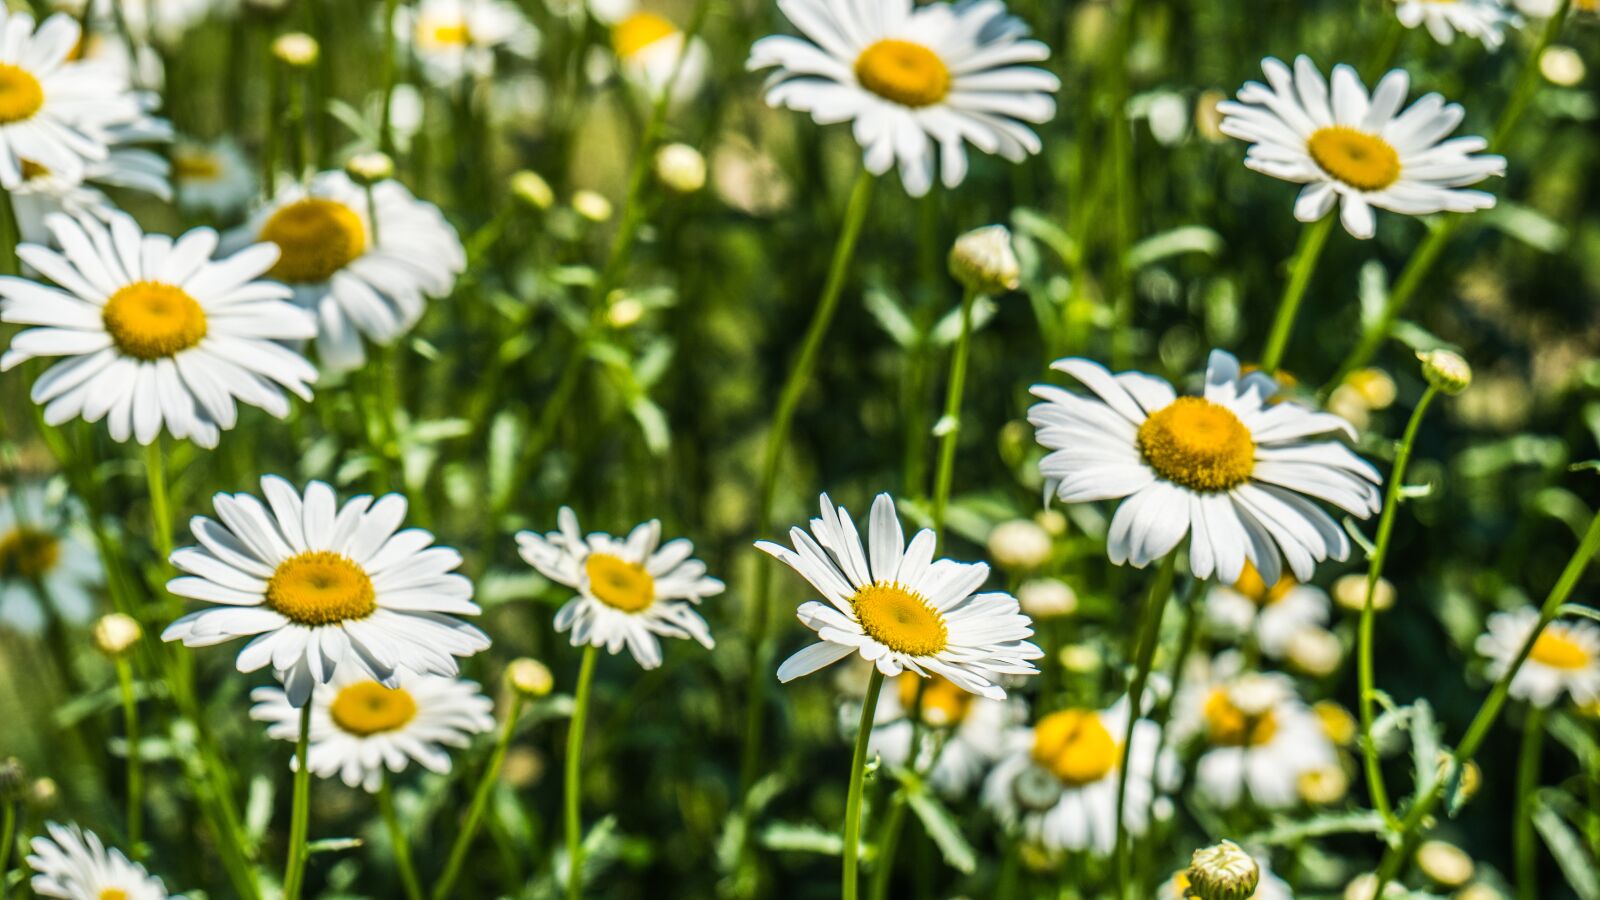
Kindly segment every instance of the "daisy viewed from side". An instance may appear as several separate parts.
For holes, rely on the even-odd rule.
[[[417,199],[399,181],[384,181],[371,187],[376,222],[370,221],[367,191],[341,172],[325,172],[315,177],[308,190],[292,184],[280,191],[276,199],[228,237],[230,245],[269,241],[283,252],[269,276],[292,287],[295,302],[316,314],[318,361],[326,368],[345,370],[359,367],[365,360],[362,337],[389,345],[410,329],[423,314],[426,298],[446,296],[465,267],[465,252],[456,233],[435,205]]]
[[[185,574],[167,583],[172,594],[213,604],[177,619],[161,637],[193,647],[213,646],[241,637],[253,638],[238,654],[237,669],[247,673],[272,665],[293,706],[305,706],[316,683],[326,684],[347,667],[395,688],[402,672],[455,676],[456,659],[487,649],[490,641],[481,631],[454,616],[479,614],[470,580],[454,572],[462,560],[454,549],[433,545],[433,534],[418,528],[401,529],[408,503],[400,494],[355,497],[338,506],[333,488],[323,482],[311,481],[303,495],[284,479],[269,474],[260,481],[266,503],[249,494],[218,493],[212,501],[221,522],[197,515],[189,524],[200,545],[176,550],[170,562]]]
[[[1401,112],[1409,86],[1409,74],[1398,68],[1387,73],[1370,96],[1355,69],[1345,64],[1334,67],[1331,86],[1308,57],[1299,56],[1292,68],[1271,57],[1261,63],[1268,83],[1248,82],[1239,92],[1237,100],[1220,103],[1222,133],[1251,143],[1244,160],[1247,167],[1279,179],[1304,184],[1293,210],[1300,222],[1319,221],[1338,203],[1345,230],[1357,238],[1371,238],[1375,232],[1374,207],[1412,216],[1448,211],[1466,213],[1493,207],[1494,195],[1464,188],[1505,171],[1504,157],[1479,153],[1488,146],[1482,137],[1446,138],[1464,119],[1464,109],[1431,92]]]
[[[909,671],[923,677],[939,675],[967,691],[997,700],[1005,698],[1000,676],[1037,674],[1032,661],[1043,652],[1027,640],[1033,633],[1031,620],[1020,612],[1017,600],[1004,592],[977,593],[989,575],[989,565],[932,559],[936,538],[930,529],[919,531],[907,545],[891,496],[880,493],[872,506],[866,549],[847,510],[821,495],[821,517],[812,520],[810,533],[796,526],[789,531],[794,549],[763,540],[755,546],[794,569],[822,594],[826,602],[810,601],[799,606],[797,617],[822,639],[789,657],[776,673],[782,683],[806,675],[857,652],[883,675],[893,677]]]
[[[1504,44],[1504,28],[1520,26],[1522,19],[1505,6],[1503,0],[1397,0],[1396,14],[1401,24],[1408,28],[1423,26],[1439,44],[1450,45],[1458,33],[1479,40],[1490,50],[1496,50]]]
[[[195,229],[178,238],[143,234],[130,216],[117,212],[107,224],[55,214],[46,223],[62,251],[33,244],[18,246],[18,257],[59,287],[16,277],[0,278],[0,321],[32,327],[17,334],[0,362],[0,371],[37,357],[63,357],[35,380],[30,395],[49,424],[58,425],[77,417],[93,423],[105,418],[112,439],[150,444],[163,430],[206,447],[216,446],[221,431],[235,427],[238,402],[261,408],[281,419],[290,411],[285,389],[309,401],[317,370],[281,342],[305,339],[316,333],[311,317],[288,302],[288,288],[260,279],[279,257],[276,246],[251,245],[224,259],[212,259],[219,242],[215,230]]]
[[[912,0],[872,0],[868,2],[829,2],[825,0],[780,0],[779,7],[805,37],[769,36],[755,43],[747,66],[753,70],[776,68],[767,83],[766,102],[809,114],[820,125],[851,121],[869,173],[880,176],[898,162],[902,181],[909,195],[922,196],[932,187],[936,160],[943,185],[954,188],[964,180],[969,165],[964,144],[1018,163],[1043,149],[1039,138],[1028,126],[1053,119],[1059,79],[1048,71],[1021,64],[1046,60],[1051,52],[1042,42],[1026,39],[1027,27],[996,0],[914,6]]]
[[[1264,373],[1242,374],[1237,358],[1218,349],[1209,358],[1202,395],[1179,397],[1166,381],[1136,371],[1114,375],[1096,362],[1075,358],[1059,360],[1051,367],[1075,378],[1093,393],[1092,397],[1045,384],[1031,391],[1042,401],[1028,411],[1038,442],[1051,452],[1039,463],[1050,492],[1066,503],[1119,500],[1107,538],[1111,562],[1142,567],[1169,554],[1188,536],[1190,568],[1197,579],[1216,576],[1225,583],[1238,582],[1248,561],[1266,583],[1276,584],[1282,575],[1284,557],[1297,580],[1309,581],[1318,561],[1348,557],[1349,537],[1318,502],[1329,503],[1360,519],[1380,510],[1379,473],[1342,443],[1312,438],[1338,431],[1354,440],[1355,430],[1342,418],[1291,402],[1277,402],[1278,384]]]
[[[540,33],[524,16],[516,4],[502,0],[422,0],[414,9],[409,4],[399,7],[394,21],[397,38],[411,47],[431,82],[446,86],[454,84],[464,77],[487,77],[493,73],[496,51],[503,51],[529,58],[538,52]]]
[[[655,520],[639,525],[623,540],[601,532],[582,535],[575,512],[563,506],[558,514],[559,530],[543,535],[527,530],[516,535],[521,557],[544,576],[579,592],[556,613],[556,631],[569,632],[571,645],[604,647],[613,655],[625,647],[643,668],[654,669],[663,662],[659,637],[692,639],[709,649],[715,645],[707,624],[695,608],[703,598],[723,592],[724,583],[707,575],[705,563],[692,558],[693,544],[682,538],[660,544],[660,522]]]
[[[1328,622],[1332,601],[1321,588],[1296,581],[1293,577],[1283,576],[1272,586],[1267,585],[1252,565],[1247,562],[1241,577],[1230,587],[1216,587],[1209,591],[1206,600],[1206,616],[1213,629],[1233,638],[1251,635],[1266,656],[1276,659],[1284,657],[1294,636],[1303,629],[1323,627]]]
[[[94,608],[93,588],[103,580],[103,572],[97,551],[68,498],[41,482],[22,482],[12,485],[5,496],[0,498],[0,623],[33,634],[43,629],[50,611],[40,608],[41,602],[50,602],[61,617],[76,624],[87,621]]]
[[[354,667],[343,667],[327,685],[316,687],[312,693],[307,767],[320,778],[339,777],[346,786],[376,792],[383,783],[385,770],[399,774],[413,761],[430,771],[445,775],[452,767],[447,749],[468,747],[473,736],[494,729],[493,703],[474,681],[399,671],[394,686],[387,686]],[[267,734],[274,739],[298,742],[301,712],[279,688],[263,687],[252,690],[251,718],[268,723]]]
[[[918,688],[923,685],[920,718],[925,730],[914,769],[923,774],[935,789],[948,796],[961,795],[978,782],[1003,752],[1006,731],[1017,724],[1026,711],[1014,697],[1001,701],[973,695],[942,676],[924,679],[909,671],[896,678],[893,689],[882,691],[875,712],[873,730],[869,740],[869,752],[878,753],[890,765],[909,766]],[[856,728],[860,708],[843,707],[840,714],[848,730]]]
[[[149,875],[143,866],[129,860],[120,850],[106,847],[96,834],[82,830],[78,825],[47,822],[47,834],[34,837],[30,843],[31,854],[25,860],[35,873],[30,883],[31,890],[39,896],[75,900],[164,900],[169,896],[160,879]]]
[[[1566,692],[1578,706],[1600,702],[1600,628],[1588,621],[1551,621],[1535,640],[1527,658],[1514,677],[1509,689],[1512,696],[1540,707],[1552,707]],[[1499,679],[1508,670],[1535,629],[1540,617],[1537,608],[1528,606],[1489,615],[1485,633],[1476,640],[1476,651],[1489,659],[1489,677]]]

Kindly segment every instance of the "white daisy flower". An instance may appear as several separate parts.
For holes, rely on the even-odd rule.
[[[120,210],[102,188],[123,188],[150,194],[164,201],[172,200],[169,164],[161,154],[130,145],[171,140],[171,126],[164,119],[145,118],[135,123],[107,130],[107,157],[86,163],[81,179],[75,180],[28,159],[20,161],[24,181],[11,194],[21,240],[35,243],[47,243],[50,235],[45,221],[53,214],[65,213],[76,218],[88,215],[108,223]]]
[[[1020,723],[1026,710],[1014,697],[999,701],[975,695],[942,677],[924,679],[909,671],[896,679],[892,690],[882,691],[875,711],[873,731],[869,739],[869,750],[894,766],[908,766],[914,729],[913,714],[919,687],[924,685],[921,712],[923,732],[915,769],[923,773],[933,787],[946,796],[961,796],[979,781],[1004,751],[1006,731]],[[841,723],[851,735],[859,724],[859,704],[841,706]]]
[[[1331,600],[1322,589],[1285,576],[1269,588],[1254,567],[1247,563],[1241,576],[1231,587],[1215,587],[1208,594],[1205,607],[1207,619],[1213,630],[1231,638],[1252,635],[1263,653],[1274,659],[1282,659],[1288,652],[1292,639],[1304,629],[1324,627],[1330,618]]]
[[[1412,216],[1447,211],[1465,213],[1493,207],[1496,198],[1488,192],[1461,189],[1506,170],[1503,156],[1477,154],[1488,146],[1483,137],[1446,138],[1466,115],[1460,104],[1447,104],[1438,93],[1427,94],[1401,113],[1410,81],[1405,70],[1393,69],[1384,76],[1370,97],[1355,69],[1345,64],[1334,67],[1331,86],[1307,56],[1296,58],[1294,70],[1273,57],[1261,63],[1270,86],[1248,81],[1235,100],[1217,105],[1224,118],[1219,127],[1224,134],[1250,142],[1244,165],[1278,179],[1305,184],[1293,212],[1302,223],[1320,220],[1339,202],[1342,224],[1351,235],[1365,240],[1375,233],[1373,206]]]
[[[49,821],[46,825],[48,835],[35,836],[30,843],[31,854],[25,860],[35,873],[30,883],[31,890],[39,896],[77,900],[164,900],[169,896],[160,879],[149,875],[143,866],[132,862],[120,850],[105,847],[97,835],[83,830],[75,824],[64,825]]]
[[[62,251],[30,243],[18,246],[18,257],[60,287],[51,288],[24,278],[0,277],[0,321],[37,327],[17,333],[0,362],[0,372],[36,357],[66,357],[35,380],[30,398],[44,407],[44,420],[54,426],[80,416],[90,423],[105,418],[112,438],[149,445],[163,431],[214,448],[221,432],[237,424],[236,400],[263,409],[281,419],[290,411],[284,388],[309,401],[317,370],[280,342],[307,338],[315,332],[310,317],[286,301],[291,293],[281,285],[259,280],[278,257],[277,247],[256,244],[220,261],[212,259],[219,240],[213,229],[195,229],[178,238],[143,234],[132,218],[119,212],[108,224],[54,215],[46,223]]]
[[[585,537],[571,508],[562,507],[558,514],[559,530],[542,535],[528,530],[516,535],[521,557],[548,579],[579,591],[558,612],[554,623],[558,632],[570,632],[571,645],[604,647],[614,655],[625,646],[644,669],[654,669],[662,663],[661,636],[694,640],[709,649],[715,645],[708,626],[695,608],[703,598],[723,592],[724,583],[707,575],[705,563],[692,558],[693,544],[682,538],[660,544],[660,521],[654,520],[635,527],[625,540],[598,531]]]
[[[269,474],[261,483],[266,505],[252,495],[218,493],[212,501],[221,522],[197,515],[189,524],[200,546],[176,550],[170,562],[186,574],[167,583],[171,594],[215,604],[182,617],[165,629],[162,638],[192,647],[211,646],[244,636],[254,636],[238,655],[237,669],[248,674],[271,664],[294,706],[304,706],[315,683],[330,683],[338,669],[351,668],[392,687],[399,685],[400,671],[454,676],[459,670],[455,659],[487,649],[490,640],[478,629],[452,616],[479,614],[470,580],[454,572],[462,560],[454,549],[433,545],[433,534],[418,528],[401,529],[408,503],[400,494],[354,497],[339,507],[332,487],[313,480],[302,495],[286,480]]]
[[[86,623],[94,610],[94,589],[104,580],[100,561],[79,511],[62,492],[53,491],[43,482],[24,482],[12,485],[5,497],[0,497],[0,622],[27,633],[38,633],[46,623],[45,611],[40,608],[39,587],[58,613],[69,622]]]
[[[421,0],[414,10],[409,4],[400,6],[394,19],[395,37],[414,52],[430,82],[446,86],[455,84],[464,76],[485,77],[493,74],[496,51],[501,51],[525,58],[536,55],[540,41],[540,33],[525,17],[516,4],[505,0]]]
[[[1549,707],[1556,703],[1565,691],[1577,705],[1600,703],[1600,628],[1587,621],[1553,621],[1539,634],[1526,660],[1511,682],[1510,695],[1540,707]],[[1502,677],[1514,661],[1538,623],[1540,615],[1536,608],[1528,606],[1512,611],[1492,613],[1488,618],[1486,632],[1476,640],[1476,651],[1490,660],[1489,675],[1496,680]]]
[[[681,56],[683,61],[673,92],[673,102],[683,102],[698,94],[703,87],[710,68],[709,49],[701,38],[687,41],[687,35],[672,21],[659,13],[642,7],[634,0],[610,0],[610,2],[590,2],[590,9],[596,18],[609,29],[612,49],[622,74],[628,81],[655,97],[665,90]]]
[[[208,213],[221,217],[232,216],[246,207],[256,193],[256,173],[232,139],[225,137],[210,143],[180,141],[172,150],[172,178],[176,189],[178,205],[186,211]]]
[[[1051,851],[1088,851],[1106,857],[1114,851],[1121,742],[1127,730],[1130,705],[1125,695],[1107,710],[1067,708],[1045,715],[1034,727],[1013,729],[1006,735],[1007,755],[992,770],[983,788],[983,801],[1003,826],[1020,831],[1025,840]],[[1134,837],[1145,833],[1159,782],[1167,785],[1177,776],[1176,761],[1169,750],[1159,756],[1160,726],[1142,718],[1134,723],[1123,813],[1124,827]]]
[[[377,223],[370,221],[367,192],[342,172],[324,172],[313,180],[309,190],[290,184],[267,206],[229,236],[229,244],[272,242],[280,247],[283,253],[270,275],[293,288],[296,302],[316,314],[318,358],[323,367],[342,370],[357,368],[365,361],[362,336],[381,344],[390,344],[414,326],[423,313],[426,298],[447,296],[465,265],[465,253],[457,235],[436,206],[416,198],[398,181],[384,181],[372,187]]]
[[[1414,29],[1421,24],[1439,44],[1451,45],[1457,33],[1480,40],[1489,50],[1495,50],[1504,44],[1504,28],[1521,26],[1521,18],[1506,8],[1503,0],[1397,0],[1396,15],[1403,26]]]
[[[1027,640],[1033,633],[1031,620],[1021,613],[1016,598],[1002,592],[974,594],[988,578],[989,565],[932,559],[936,538],[930,529],[919,531],[907,545],[891,496],[880,493],[872,506],[866,551],[846,508],[834,506],[825,493],[820,497],[821,517],[811,520],[811,534],[796,526],[789,531],[795,549],[760,540],[756,546],[794,569],[820,592],[827,602],[810,601],[799,606],[797,617],[822,639],[789,657],[776,673],[782,683],[806,675],[857,652],[888,677],[910,671],[920,676],[939,675],[970,692],[998,700],[1006,697],[999,676],[1037,674],[1032,661],[1043,652]]]
[[[1095,362],[1076,358],[1059,360],[1051,367],[1074,377],[1097,396],[1090,397],[1045,384],[1032,389],[1043,402],[1028,411],[1040,444],[1052,451],[1039,464],[1051,492],[1067,503],[1121,499],[1107,537],[1111,562],[1142,567],[1171,553],[1189,534],[1189,563],[1196,578],[1216,576],[1226,584],[1238,581],[1248,560],[1266,582],[1276,584],[1281,574],[1280,550],[1297,580],[1310,581],[1317,561],[1347,558],[1350,543],[1343,529],[1313,501],[1327,502],[1360,519],[1380,510],[1379,472],[1339,442],[1306,439],[1340,430],[1353,440],[1355,430],[1342,418],[1291,402],[1277,402],[1278,383],[1263,373],[1242,374],[1236,358],[1218,349],[1209,358],[1203,395],[1178,397],[1167,382],[1135,371],[1114,375]]]
[[[778,67],[768,81],[767,103],[811,114],[818,125],[852,121],[855,137],[864,149],[866,170],[883,175],[898,159],[902,181],[909,195],[924,196],[933,183],[936,150],[943,184],[953,189],[964,180],[968,166],[964,143],[1017,163],[1043,149],[1038,136],[1024,123],[1043,123],[1054,117],[1058,78],[1042,69],[1019,64],[1047,60],[1050,50],[1042,42],[1026,39],[1027,27],[997,0],[913,6],[913,0],[779,0],[779,8],[806,37],[770,36],[755,42],[748,65],[751,70]]]
[[[386,686],[353,667],[342,667],[327,685],[315,688],[312,695],[307,760],[309,770],[322,779],[338,775],[345,785],[376,793],[383,783],[385,770],[398,774],[414,761],[433,773],[446,774],[452,767],[447,749],[469,747],[473,736],[494,729],[493,701],[481,693],[475,682],[433,675],[421,675],[400,671],[395,686]],[[301,712],[279,688],[263,687],[252,690],[251,718],[269,723],[268,736],[291,742],[298,742]]]
[[[1269,858],[1264,854],[1251,853],[1260,871],[1258,887],[1246,900],[1293,900],[1294,896],[1291,886],[1271,871]],[[1186,870],[1179,870],[1160,888],[1157,900],[1188,900],[1189,896],[1186,892],[1191,885]]]
[[[124,78],[96,63],[73,61],[69,58],[80,37],[80,27],[72,17],[62,14],[53,15],[35,30],[35,20],[30,14],[0,8],[0,131],[0,186],[12,191],[23,183],[22,160],[29,160],[72,181],[83,181],[87,164],[107,158],[110,130],[141,120],[155,97],[130,90]]]
[[[1299,803],[1301,778],[1338,764],[1337,750],[1316,712],[1306,706],[1297,695],[1292,680],[1280,673],[1243,672],[1238,654],[1226,653],[1210,664],[1198,660],[1175,698],[1172,730],[1176,741],[1197,740],[1204,749],[1193,774],[1197,792],[1223,809],[1248,802],[1265,809],[1284,809]]]

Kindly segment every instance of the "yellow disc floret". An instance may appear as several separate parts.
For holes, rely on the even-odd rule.
[[[1335,125],[1318,129],[1307,139],[1307,150],[1315,163],[1331,177],[1361,191],[1379,191],[1392,185],[1399,179],[1402,167],[1398,151],[1382,137],[1347,126]]]
[[[644,566],[610,554],[592,553],[586,559],[585,566],[590,592],[604,604],[628,613],[637,613],[649,608],[655,600],[654,580]]]
[[[1259,572],[1253,564],[1247,561],[1234,587],[1235,591],[1252,600],[1257,606],[1266,607],[1277,603],[1284,599],[1298,584],[1292,577],[1286,576],[1280,578],[1278,582],[1270,587],[1266,585]]]
[[[345,204],[322,198],[306,198],[286,205],[272,214],[260,231],[259,239],[279,245],[281,257],[269,274],[272,278],[293,284],[312,284],[326,281],[363,253],[366,248],[366,231],[360,216]]]
[[[1551,668],[1566,670],[1579,670],[1589,667],[1593,662],[1593,658],[1589,650],[1573,638],[1568,630],[1558,625],[1553,625],[1546,628],[1536,640],[1529,654],[1529,659]]]
[[[883,39],[867,47],[856,60],[854,70],[858,81],[863,88],[893,102],[909,107],[918,108],[937,104],[949,94],[951,86],[951,74],[945,63],[935,52],[918,43],[894,39]]]
[[[946,679],[939,676],[924,678],[908,671],[897,680],[897,695],[901,706],[909,717],[917,704],[917,693],[921,690],[921,719],[925,724],[936,727],[952,727],[960,724],[966,718],[975,696]]]
[[[926,598],[896,583],[878,582],[859,589],[851,599],[852,606],[864,632],[875,640],[894,651],[911,656],[932,656],[944,650],[948,642],[948,630],[942,615]]]
[[[43,530],[22,526],[0,537],[0,577],[30,579],[39,578],[51,571],[59,561],[61,552],[60,541],[53,535]]]
[[[366,618],[376,611],[375,591],[370,578],[360,566],[345,556],[331,551],[305,551],[280,563],[268,583],[265,605],[298,624],[315,627]]]
[[[671,21],[656,13],[640,10],[628,16],[613,26],[611,36],[614,51],[619,58],[630,59],[643,50],[678,33],[678,29]]]
[[[362,737],[399,730],[415,717],[417,710],[416,702],[408,692],[399,688],[389,688],[379,682],[370,680],[351,684],[341,689],[329,706],[330,717],[341,730]]]
[[[147,361],[174,356],[200,343],[209,330],[204,310],[195,299],[179,287],[155,281],[139,281],[123,287],[110,296],[102,311],[102,322],[117,349],[125,355]]]
[[[1271,742],[1277,731],[1276,716],[1270,709],[1257,715],[1247,714],[1232,702],[1226,689],[1218,688],[1212,691],[1204,703],[1203,714],[1210,742],[1217,746],[1240,747],[1260,746]]]
[[[1096,710],[1069,708],[1047,715],[1035,726],[1032,758],[1040,766],[1049,770],[1064,784],[1075,787],[1100,781],[1117,766],[1120,748]]]
[[[31,73],[12,64],[0,63],[0,125],[30,120],[42,107],[45,99],[43,89],[38,79]]]
[[[1254,470],[1255,444],[1249,431],[1233,412],[1222,406],[1199,397],[1182,397],[1147,418],[1137,431],[1137,445],[1147,463],[1165,480],[1196,491],[1205,492],[1227,491],[1247,481]]]

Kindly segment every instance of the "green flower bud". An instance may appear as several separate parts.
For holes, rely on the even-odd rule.
[[[1472,379],[1472,371],[1465,359],[1453,352],[1441,349],[1418,353],[1424,376],[1430,385],[1449,395],[1457,395],[1467,389]]]
[[[1187,875],[1189,883],[1185,896],[1194,900],[1247,900],[1254,895],[1260,881],[1260,867],[1253,857],[1232,841],[1225,840],[1214,846],[1195,851]]]

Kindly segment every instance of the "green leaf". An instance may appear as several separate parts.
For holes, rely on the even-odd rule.
[[[757,838],[762,846],[771,850],[808,853],[836,857],[842,855],[843,839],[841,835],[814,825],[798,823],[776,822],[765,827]]]
[[[1482,218],[1485,223],[1530,246],[1546,253],[1558,253],[1569,244],[1569,232],[1560,224],[1530,207],[1503,200],[1482,214]]]
[[[1535,804],[1532,814],[1534,827],[1540,834],[1569,884],[1581,900],[1600,900],[1600,863],[1590,855],[1572,827],[1541,800]]]
[[[1430,704],[1420,698],[1409,708],[1411,712],[1407,724],[1412,740],[1412,752],[1417,794],[1422,795],[1428,793],[1440,775],[1440,732]]]
[[[641,428],[647,447],[652,454],[659,457],[665,455],[671,444],[671,434],[666,415],[659,405],[647,397],[641,395],[634,398],[629,407],[630,412]]]
[[[1566,711],[1560,711],[1546,717],[1546,731],[1574,754],[1575,758],[1587,767],[1590,772],[1600,774],[1600,743],[1586,726],[1575,720],[1572,714]],[[1585,608],[1592,617],[1600,618],[1600,611]],[[1600,810],[1595,810],[1594,815],[1600,815]]]
[[[888,292],[880,288],[866,290],[862,301],[868,312],[898,346],[904,349],[910,349],[920,343],[920,333],[907,314]]]
[[[1168,258],[1189,253],[1198,253],[1212,257],[1218,256],[1226,246],[1220,234],[1206,226],[1188,225],[1171,229],[1140,241],[1129,250],[1127,260],[1128,268],[1136,270]]]
[[[959,339],[961,324],[961,310],[959,304],[937,322],[929,334],[930,344],[939,347],[949,346]],[[971,327],[974,334],[983,329],[993,316],[997,308],[993,300],[986,296],[979,296],[974,302]]]
[[[930,792],[918,790],[907,793],[907,801],[931,838],[940,851],[946,864],[964,874],[970,874],[976,870],[976,853],[961,831],[958,823],[948,810]]]
[[[1028,208],[1016,208],[1012,214],[1012,224],[1019,233],[1032,238],[1050,247],[1068,267],[1074,266],[1081,253],[1077,242],[1069,235],[1067,231],[1041,212]]]
[[[1558,615],[1572,615],[1600,622],[1600,609],[1595,608],[1575,603],[1566,603],[1559,608]]]
[[[1387,302],[1388,292],[1388,283],[1387,274],[1382,264],[1375,260],[1370,260],[1362,266],[1359,275],[1358,294],[1359,300],[1360,318],[1363,325],[1372,325],[1378,321]]]
[[[337,852],[356,849],[362,847],[364,843],[362,839],[355,837],[344,837],[342,838],[326,838],[308,842],[306,846],[306,852],[313,855],[322,853]]]
[[[1272,845],[1287,845],[1311,838],[1337,834],[1356,833],[1384,834],[1388,826],[1379,813],[1369,809],[1320,815],[1304,821],[1282,821],[1242,839],[1238,842],[1246,847],[1259,844]]]

